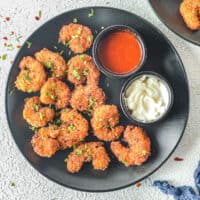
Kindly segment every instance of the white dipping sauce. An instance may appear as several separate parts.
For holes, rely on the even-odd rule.
[[[133,118],[142,122],[150,122],[155,121],[161,117],[162,117],[168,108],[169,104],[169,92],[166,85],[159,77],[152,75],[142,75],[136,79],[130,84],[125,93],[125,101],[129,110],[130,111]]]

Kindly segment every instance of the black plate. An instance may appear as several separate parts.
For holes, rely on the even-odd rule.
[[[183,20],[182,16],[180,14],[179,9],[180,3],[183,1],[181,0],[149,0],[150,3],[155,12],[160,19],[164,23],[174,32],[180,36],[188,41],[194,43],[192,44],[200,45],[200,30],[196,31],[193,31],[188,28],[187,27]]]
[[[25,44],[19,52],[11,69],[8,79],[6,93],[6,107],[7,117],[11,132],[17,145],[22,153],[35,169],[36,169],[45,176],[58,183],[68,187],[80,190],[96,192],[114,190],[126,187],[139,181],[145,178],[154,172],[164,163],[174,150],[182,137],[187,121],[189,109],[189,95],[187,77],[183,65],[179,56],[174,48],[169,41],[161,32],[148,22],[141,18],[131,13],[117,9],[101,7],[94,7],[95,14],[93,18],[87,18],[91,8],[83,8],[67,12],[56,17],[46,23],[33,33],[28,40],[33,43],[29,50]],[[16,90],[12,96],[8,95],[19,72],[18,65],[22,57],[28,55],[32,55],[37,51],[44,47],[54,50],[53,46],[57,43],[59,30],[63,24],[70,23],[74,17],[78,18],[79,23],[87,25],[92,28],[93,32],[100,31],[101,27],[105,27],[116,24],[123,24],[134,27],[142,36],[146,45],[148,57],[143,70],[151,70],[159,73],[168,80],[172,87],[175,95],[173,108],[165,120],[157,124],[144,127],[152,141],[152,154],[149,160],[143,166],[126,168],[121,164],[117,162],[113,156],[109,169],[103,172],[93,170],[90,164],[86,164],[80,173],[74,174],[67,173],[65,168],[64,159],[69,151],[58,152],[55,156],[50,159],[41,158],[34,153],[30,144],[30,140],[33,134],[22,116],[23,102],[27,96],[31,96]],[[100,85],[104,90],[108,99],[107,103],[112,103],[120,107],[120,93],[121,87],[126,79],[118,80],[114,80],[101,75]],[[130,123],[120,109],[121,115],[121,121],[124,125]],[[65,52],[64,56],[67,61],[70,57]],[[94,139],[91,135],[87,140]],[[63,45],[59,46],[67,51]],[[92,53],[90,49],[88,53]]]

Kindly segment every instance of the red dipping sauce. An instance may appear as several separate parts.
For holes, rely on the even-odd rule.
[[[100,44],[99,47],[98,55],[101,63],[104,67],[104,68],[113,73],[118,74],[126,74],[130,72],[135,70],[139,65],[142,59],[143,52],[139,41],[138,40],[135,34],[127,30],[118,30],[120,31],[115,31],[110,33],[106,36],[103,39]]]

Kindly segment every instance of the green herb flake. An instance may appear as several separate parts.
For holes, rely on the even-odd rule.
[[[50,94],[50,98],[54,101],[56,101],[56,96],[54,94]]]
[[[42,14],[41,10],[39,10],[38,13],[39,18],[41,18]]]
[[[62,123],[63,122],[59,119],[56,119],[55,122],[56,125],[61,125]]]
[[[23,77],[24,81],[27,81],[25,82],[30,83],[31,80],[29,74],[31,72],[27,71],[26,74],[25,73]]]
[[[68,126],[68,130],[70,131],[74,131],[75,130],[75,126],[72,124]]]
[[[74,150],[78,147],[76,145],[73,145],[73,150]]]
[[[81,78],[80,74],[79,74],[77,69],[73,69],[72,74],[77,80],[80,80]]]
[[[12,96],[14,93],[16,89],[14,85],[9,91],[9,96]]]
[[[39,128],[32,126],[31,126],[28,128],[35,132],[39,129]]]
[[[4,55],[0,56],[1,60],[3,61],[7,59],[7,54],[2,54]]]
[[[80,58],[83,62],[85,59],[85,55],[83,53],[81,56],[80,54]]]
[[[122,162],[125,166],[127,163],[127,161],[126,160],[122,160]]]
[[[70,51],[72,50],[69,50],[68,55],[70,56],[72,52]]]
[[[65,50],[62,50],[58,53],[61,55],[63,55],[64,51]]]
[[[64,161],[64,163],[67,163],[68,159],[69,158],[65,158]]]
[[[26,41],[27,48],[31,48],[32,44],[32,42]]]
[[[29,90],[26,92],[31,93],[34,91],[32,89],[27,89]]]
[[[50,69],[52,72],[53,68],[53,63],[51,62],[45,62],[44,64],[46,68]]]
[[[15,186],[15,183],[12,181],[10,181],[10,186],[13,187]]]
[[[76,149],[75,152],[76,155],[80,155],[83,154],[83,151],[79,149]]]
[[[51,86],[54,91],[56,87],[56,84],[54,83],[52,83],[52,86]]]
[[[73,18],[73,23],[77,23],[78,21],[78,19],[77,18]]]
[[[84,76],[88,76],[89,71],[88,68],[84,68],[83,73]]]
[[[33,108],[35,111],[39,111],[40,106],[38,104],[34,103],[33,106]]]
[[[20,39],[23,37],[21,35],[16,38],[17,42],[20,42]]]
[[[53,46],[55,47],[53,48],[57,50],[59,48],[57,46]]]
[[[94,9],[92,9],[94,8],[90,9],[90,14],[89,12],[88,17],[93,17],[94,15]]]

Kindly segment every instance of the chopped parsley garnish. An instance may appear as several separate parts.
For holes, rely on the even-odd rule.
[[[88,17],[93,17],[94,15],[94,9],[92,9],[94,8],[90,9],[90,14],[89,12]]]
[[[26,92],[31,93],[34,91],[32,89],[27,89],[29,90]]]
[[[75,130],[75,126],[72,124],[68,126],[68,130],[70,131],[74,131]]]
[[[77,23],[78,21],[77,17],[76,19],[75,17],[73,20],[73,23]]]
[[[40,9],[38,12],[39,19],[40,18],[41,18],[42,13]]]
[[[72,52],[70,51],[72,50],[69,50],[68,55],[70,56]]]
[[[50,69],[50,71],[53,71],[53,63],[49,62],[45,62],[44,64],[46,68]]]
[[[127,161],[126,160],[122,160],[122,162],[125,166],[127,163]]]
[[[86,68],[83,70],[83,74],[84,76],[88,76],[89,71],[88,68]]]
[[[73,69],[72,73],[74,77],[78,80],[82,79],[81,78],[80,74],[79,74],[77,69]]]
[[[17,42],[20,42],[20,39],[23,37],[21,35],[16,38]]]
[[[64,161],[66,164],[68,160],[68,158],[65,158]]]
[[[37,104],[35,103],[34,102],[33,107],[35,111],[39,111],[40,106]]]
[[[32,46],[32,42],[26,41],[27,48],[30,48]]]
[[[61,56],[64,52],[64,50],[61,50],[59,53]]]
[[[53,90],[55,90],[56,84],[54,83],[52,83],[52,86],[51,86]]]
[[[54,101],[56,101],[56,96],[54,94],[50,94],[50,98]]]
[[[39,129],[39,128],[32,126],[31,126],[28,128],[35,132]]]
[[[28,83],[30,83],[30,79],[31,81],[29,74],[31,73],[28,71],[24,74],[23,79]]]
[[[92,111],[94,104],[96,101],[96,99],[92,97],[90,97],[89,101],[88,110],[87,108],[87,112],[89,115]]]
[[[12,181],[10,181],[10,186],[13,187],[15,186],[15,183]]]
[[[82,150],[78,149],[76,149],[75,152],[76,155],[80,155],[84,152]]]
[[[1,60],[3,61],[7,59],[7,54],[2,54],[4,55],[0,56]]]
[[[80,54],[80,58],[83,62],[85,59],[85,55],[83,53],[81,56]]]
[[[56,125],[61,125],[62,123],[63,122],[59,119],[56,119],[55,122]]]

